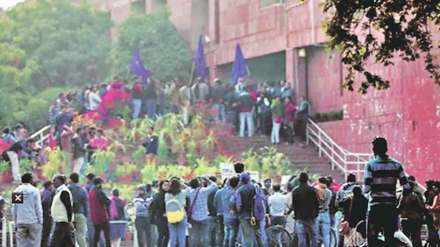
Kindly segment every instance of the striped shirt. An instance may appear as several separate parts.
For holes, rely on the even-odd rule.
[[[365,168],[365,174],[364,178],[365,182],[365,186],[364,189],[365,193],[369,193],[369,206],[375,205],[390,204],[396,204],[397,200],[396,191],[397,180],[399,180],[401,187],[408,188],[409,186],[403,167],[400,163],[392,159],[388,158],[385,159],[377,156],[368,162]]]

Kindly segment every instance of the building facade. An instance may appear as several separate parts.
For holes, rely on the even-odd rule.
[[[171,19],[179,30],[185,30],[192,45],[196,42],[198,35],[202,34],[208,37],[207,56],[211,79],[218,77],[229,80],[235,47],[239,41],[253,77],[258,80],[285,79],[291,83],[299,96],[305,96],[310,100],[313,112],[321,113],[343,111],[343,120],[320,123],[321,127],[341,146],[353,152],[371,152],[371,141],[376,136],[385,136],[389,141],[389,154],[404,163],[409,173],[415,175],[422,181],[429,179],[440,179],[440,165],[437,156],[440,151],[440,87],[434,83],[425,70],[423,62],[419,61],[410,63],[397,59],[394,66],[387,66],[371,64],[370,68],[391,81],[391,88],[385,91],[370,90],[369,94],[363,95],[342,89],[343,79],[346,72],[337,51],[330,52],[325,49],[326,36],[322,28],[325,17],[320,7],[320,0],[204,0],[207,4],[195,6],[199,0],[168,0],[168,6],[171,11]]]
[[[343,120],[320,123],[321,127],[340,145],[346,149],[355,152],[371,152],[371,141],[376,136],[385,136],[389,141],[389,153],[398,160],[402,161],[409,172],[423,181],[427,179],[440,179],[440,167],[437,156],[440,151],[440,87],[434,83],[425,70],[422,61],[409,63],[396,59],[394,66],[387,66],[371,64],[370,68],[391,81],[391,88],[385,91],[379,91],[372,89],[365,96],[342,89],[343,79],[346,72],[337,51],[330,52],[325,49],[326,36],[322,28],[325,17],[320,7],[320,1],[316,0],[166,0],[166,4],[171,14],[170,18],[178,30],[194,49],[199,35],[204,35],[207,42],[206,53],[211,79],[218,77],[229,81],[236,43],[240,43],[253,78],[260,81],[285,79],[294,86],[297,96],[306,96],[311,103],[313,112],[320,113],[343,111]],[[132,3],[142,1],[146,13],[152,12],[157,4],[164,4],[165,0],[94,0],[102,5],[106,2],[106,8],[111,12],[112,18],[117,24],[129,16]]]

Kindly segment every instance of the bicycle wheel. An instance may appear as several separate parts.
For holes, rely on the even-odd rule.
[[[272,247],[291,247],[292,241],[293,241],[292,237],[288,231],[282,227],[280,226],[272,226],[268,228],[267,227],[266,232],[269,246]]]
[[[329,228],[331,229],[330,232],[330,239],[331,247],[336,247],[338,246],[337,239],[338,239],[337,236],[338,233],[337,232],[334,228]]]

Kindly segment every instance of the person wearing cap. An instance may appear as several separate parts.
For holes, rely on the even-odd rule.
[[[41,242],[41,238],[43,218],[43,213],[40,194],[39,190],[33,186],[33,177],[31,173],[26,173],[21,176],[22,184],[15,189],[13,197],[18,197],[22,200],[17,203],[17,201],[13,200],[12,212],[13,216],[13,220],[16,227],[17,228],[16,233],[17,247],[39,246]]]
[[[368,246],[379,246],[378,234],[383,231],[387,246],[393,247],[397,244],[394,237],[394,233],[398,230],[397,225],[398,219],[396,187],[398,179],[401,185],[405,189],[410,189],[406,175],[403,166],[397,161],[387,156],[388,146],[386,139],[382,137],[377,137],[372,142],[373,146],[374,158],[369,161],[365,167],[364,178],[364,192],[369,195],[368,215],[367,220],[368,224],[367,229],[367,234]]]
[[[102,185],[103,181],[101,177],[96,177],[93,181],[93,185],[94,185],[88,194],[89,202],[89,208],[92,224],[93,222],[94,228],[93,245],[90,247],[97,247],[100,238],[101,230],[104,234],[105,242],[106,247],[111,247],[110,232],[109,215],[110,199],[107,197],[102,189]]]

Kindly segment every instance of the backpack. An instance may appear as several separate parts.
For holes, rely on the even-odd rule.
[[[355,184],[345,184],[340,190],[338,193],[339,195],[337,199],[336,203],[338,207],[342,207],[342,205],[348,200],[346,199],[351,199],[353,196],[353,188],[357,185]]]
[[[167,194],[167,197],[165,201],[166,214],[168,222],[168,223],[173,224],[181,222],[184,219],[185,215],[185,211],[184,207],[177,197],[177,196],[171,194]]]
[[[251,224],[258,222],[262,220],[264,220],[266,211],[265,202],[265,198],[264,194],[261,189],[255,186],[254,194],[251,205]]]

